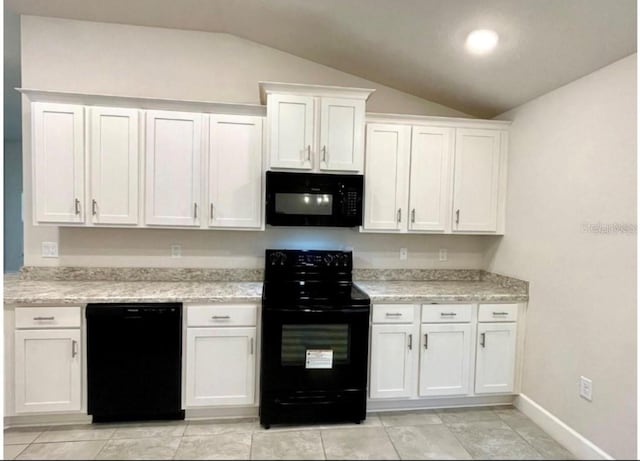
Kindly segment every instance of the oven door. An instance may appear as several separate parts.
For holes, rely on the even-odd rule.
[[[273,310],[263,309],[262,332],[261,385],[264,391],[277,393],[285,391],[303,392],[355,390],[366,390],[369,332],[369,307],[348,308],[338,310],[306,309],[294,308]]]

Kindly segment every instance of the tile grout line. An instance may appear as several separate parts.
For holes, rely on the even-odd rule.
[[[399,460],[403,459],[394,443],[392,438],[388,432],[387,427],[382,421],[383,420],[379,417],[381,423],[385,433],[393,448],[397,455]]]
[[[512,426],[506,421],[500,417],[500,415],[493,410],[494,414],[499,418],[499,420],[505,424],[516,434],[524,441],[526,445],[533,449],[534,451],[540,455],[542,459],[546,459],[544,455],[539,451],[531,444]]]
[[[324,460],[326,460],[328,459],[326,453],[326,449],[324,444],[324,440],[322,434],[323,431],[321,429],[319,432],[320,436],[321,444],[322,447]]]

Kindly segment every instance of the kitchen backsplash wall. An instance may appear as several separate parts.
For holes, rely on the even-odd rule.
[[[384,86],[232,35],[27,16],[22,16],[22,86],[26,88],[107,94],[259,104],[258,80],[324,84],[377,89],[367,104],[367,111],[448,116],[466,116],[457,111]],[[55,226],[32,226],[30,113],[28,101],[23,97],[23,112],[24,264],[28,266],[85,266],[262,268],[265,248],[354,248],[356,268],[439,268],[482,269],[492,246],[499,238],[484,236],[366,235],[347,229],[269,229],[264,232],[239,232],[235,231],[59,228]],[[41,254],[42,242],[59,242],[59,258],[43,258]],[[182,258],[171,258],[171,244],[182,244]],[[439,261],[438,254],[440,248],[448,249],[448,261]],[[408,248],[408,260],[401,261],[398,254],[401,247]]]
[[[492,236],[462,236],[363,234],[354,229],[310,228],[267,228],[265,232],[152,229],[116,229],[59,228],[59,259],[41,258],[45,261],[54,261],[58,264],[26,264],[32,265],[90,266],[157,267],[263,268],[265,248],[350,249],[354,250],[354,267],[362,268],[482,269],[485,265],[485,256],[492,244],[501,238]],[[171,247],[174,243],[181,245],[182,255],[179,259],[171,257]],[[439,261],[439,251],[442,247],[447,249],[447,261]],[[408,248],[407,260],[400,260],[400,247]]]

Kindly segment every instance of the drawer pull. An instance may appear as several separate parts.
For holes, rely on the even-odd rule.
[[[412,350],[412,334],[409,334],[408,340],[409,338],[408,349],[411,350]]]
[[[229,315],[217,316],[215,315],[211,317],[214,320],[223,320],[230,319],[230,317]]]
[[[390,317],[399,317],[403,315],[402,313],[385,313],[385,316]]]
[[[73,357],[74,359],[78,352],[77,351],[77,344],[78,344],[76,340],[72,340],[72,359]]]
[[[46,317],[39,316],[37,317],[33,317],[33,320],[36,321],[52,321],[56,318],[54,316],[50,316]]]
[[[509,313],[507,312],[493,312],[493,315],[496,316],[509,315]]]
[[[484,349],[485,345],[485,333],[481,333],[480,338],[480,344]]]
[[[425,341],[424,346],[425,350],[428,349],[428,334],[425,333],[424,336]]]
[[[448,313],[442,312],[439,314],[442,316],[456,316],[457,314],[458,313],[450,312]]]

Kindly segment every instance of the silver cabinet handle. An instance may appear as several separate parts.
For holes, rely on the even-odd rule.
[[[94,199],[92,199],[92,212],[93,216],[96,216],[97,214],[97,201]]]
[[[457,314],[458,313],[450,312],[448,313],[442,312],[439,314],[442,316],[456,316]]]
[[[37,317],[33,317],[33,320],[36,321],[52,321],[56,318],[54,316],[50,316],[46,317],[39,316]]]
[[[485,337],[485,333],[481,333],[480,337],[480,344],[484,349],[485,345],[485,341],[486,339]]]
[[[80,214],[80,203],[79,199],[75,198],[74,206],[75,208],[75,214],[78,215]]]
[[[402,313],[391,313],[387,312],[389,313],[385,313],[385,316],[390,317],[397,317],[402,316]]]
[[[198,216],[197,203],[194,203],[194,219],[197,219]]]
[[[460,211],[459,209],[457,210],[456,211],[456,225],[460,224],[459,223]]]
[[[307,161],[310,161],[311,159],[311,147],[309,144],[307,147]]]
[[[327,163],[326,162],[327,154],[326,146],[323,146],[322,148],[323,158],[323,162]]]
[[[425,333],[424,336],[425,341],[424,346],[425,350],[428,349],[428,334]]]
[[[499,316],[508,315],[508,312],[493,312],[494,317],[495,316]]]
[[[408,340],[409,338],[408,349],[411,350],[412,350],[412,334],[409,334]]]
[[[211,319],[216,320],[230,319],[230,315],[218,316],[215,315],[211,317]]]
[[[214,206],[212,202],[210,205],[210,219],[213,220],[214,216]]]
[[[415,223],[415,209],[416,208],[412,209],[411,214],[411,222],[414,223]]]
[[[401,208],[399,208],[397,212],[397,222],[400,223],[401,221]]]
[[[253,355],[254,353],[254,339],[252,338],[250,338],[250,355]]]
[[[75,357],[78,353],[77,348],[77,344],[78,344],[76,340],[72,340],[72,358],[76,358]]]

